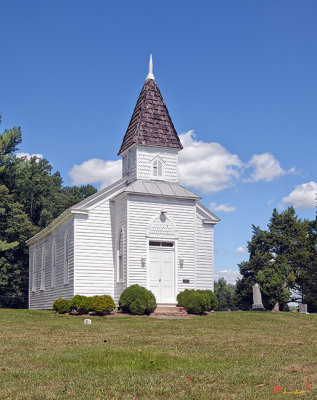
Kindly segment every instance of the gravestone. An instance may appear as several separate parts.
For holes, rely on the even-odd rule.
[[[257,282],[253,286],[253,300],[252,311],[265,311],[265,309],[262,303],[262,298],[260,288]]]
[[[89,319],[85,319],[84,322],[85,325],[90,325],[91,324],[91,320]]]
[[[308,314],[307,309],[307,304],[299,304],[299,313],[302,314]]]

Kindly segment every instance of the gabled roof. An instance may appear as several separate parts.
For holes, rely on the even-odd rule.
[[[207,208],[202,204],[199,201],[197,204],[197,208],[200,209],[201,212],[205,214],[206,218],[204,221],[206,223],[211,223],[215,224],[221,221],[221,219],[214,214]]]
[[[183,148],[172,121],[166,106],[159,89],[152,74],[152,77],[148,77],[145,82],[140,94],[131,118],[128,128],[126,132],[120,149],[118,155],[122,153],[134,144],[165,147],[179,149]]]

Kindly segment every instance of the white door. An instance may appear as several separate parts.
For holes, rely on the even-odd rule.
[[[154,294],[156,298],[157,303],[171,303],[175,302],[174,279],[174,247],[164,247],[156,245],[156,247],[154,248],[150,246],[149,280],[150,284],[150,289]]]

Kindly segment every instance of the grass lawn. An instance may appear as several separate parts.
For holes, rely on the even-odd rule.
[[[298,398],[317,399],[317,315],[301,315],[294,313],[216,312],[215,315],[182,320],[161,320],[148,317],[92,317],[92,325],[84,325],[82,317],[59,315],[49,311],[14,310],[0,309],[0,399],[90,399],[251,399]],[[288,394],[284,395],[274,394],[274,385],[280,385],[289,392],[304,389],[308,380],[312,389],[301,395]]]

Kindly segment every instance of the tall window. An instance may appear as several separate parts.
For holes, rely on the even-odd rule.
[[[118,260],[117,275],[117,279],[120,283],[121,282],[123,281],[124,265],[124,261],[123,242],[123,229],[121,228],[119,237],[118,248]]]
[[[56,276],[56,242],[55,238],[53,238],[52,247],[52,258],[51,275],[51,288],[55,288]]]
[[[153,177],[162,177],[163,173],[163,165],[161,160],[157,159],[155,161],[154,159],[152,170]]]
[[[35,292],[36,290],[36,254],[35,249],[33,249],[32,266],[32,292]]]
[[[68,234],[65,235],[64,244],[64,284],[68,284],[69,282],[69,238]]]
[[[40,290],[44,290],[45,288],[45,247],[43,244],[42,248],[41,261],[41,277]]]

